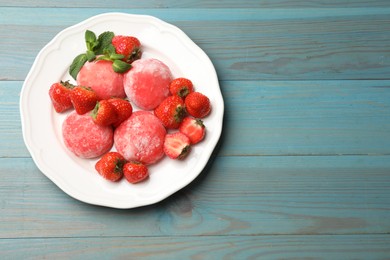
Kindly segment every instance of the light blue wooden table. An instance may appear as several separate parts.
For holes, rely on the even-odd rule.
[[[1,0],[0,8],[0,259],[215,259],[390,259],[390,1],[385,0],[237,1],[82,1],[47,1],[43,0],[29,1]],[[113,11],[152,15],[179,27],[209,55],[217,71],[225,104],[224,130],[214,157],[195,181],[167,199],[154,205],[128,210],[120,210],[84,204],[68,196],[41,173],[35,165],[23,142],[19,111],[19,94],[24,80],[39,50],[61,30],[94,15]]]

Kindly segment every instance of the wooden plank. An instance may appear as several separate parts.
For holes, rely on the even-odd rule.
[[[125,0],[118,0],[114,2],[84,0],[86,1],[75,1],[77,0],[62,1],[56,0],[52,1],[34,0],[36,1],[20,0],[16,1],[8,0],[3,0],[0,5],[2,7],[16,7],[55,7],[80,8],[241,8],[290,8],[294,9],[299,8],[310,8],[314,7],[318,8],[343,7],[353,8],[354,7],[389,7],[390,5],[388,1],[384,0],[373,0],[368,3],[366,0],[355,0],[351,1],[347,0],[330,0],[324,1],[320,0],[302,1],[276,0],[271,1],[263,0],[252,1],[248,0],[244,1],[236,1],[232,0],[216,1],[204,0],[194,1],[188,0],[179,2],[174,0],[166,1],[153,0],[139,1],[134,1],[130,2]]]
[[[29,156],[29,154],[24,143],[23,139],[20,118],[19,105],[19,94],[22,86],[22,82],[12,82],[0,81],[0,150],[0,157],[12,157]]]
[[[368,8],[347,8],[343,7],[339,8],[311,8],[292,10],[281,8],[273,9],[269,10],[260,8],[244,8],[230,9],[226,8],[210,9],[199,8],[197,9],[170,9],[168,13],[167,10],[155,9],[121,9],[111,8],[107,9],[95,8],[90,8],[86,10],[81,10],[77,8],[21,8],[17,7],[3,8],[0,24],[9,25],[31,25],[32,21],[34,25],[48,25],[48,21],[53,26],[68,26],[77,23],[94,15],[106,12],[121,12],[133,14],[148,15],[156,16],[161,19],[174,22],[177,21],[227,21],[261,21],[287,19],[293,19],[297,20],[327,18],[345,18],[355,16],[365,16],[370,17],[374,15],[386,15],[389,13],[388,8],[380,8],[372,6]],[[19,18],[13,15],[18,12],[25,12],[24,16]],[[53,15],[42,16],[43,13],[54,13],[57,19],[53,20]],[[191,15],[196,11],[200,13],[200,17]],[[35,18],[40,17],[40,19]]]
[[[231,81],[221,83],[226,106],[224,127],[221,144],[221,153],[225,155],[245,155],[290,155],[307,154],[311,155],[332,154],[390,154],[390,81],[281,81],[283,82],[269,81],[245,82]]]
[[[220,81],[225,103],[225,110],[224,127],[218,151],[218,155],[351,155],[390,154],[390,81],[372,81],[365,81],[237,81]],[[25,157],[29,156],[22,139],[19,110],[19,93],[22,85],[21,81],[0,81],[0,143],[0,157]]]
[[[257,236],[209,237],[149,237],[71,238],[63,238],[47,239],[43,238],[29,239],[0,239],[1,257],[7,259],[71,259],[172,259],[368,259],[388,259],[390,252],[390,235],[367,235],[365,236],[267,236],[261,237]]]
[[[210,57],[215,65],[221,80],[281,80],[348,79],[389,79],[390,61],[389,51],[390,29],[390,8],[348,8],[303,10],[291,12],[286,9],[273,10],[255,9],[198,9],[195,21],[192,14],[195,9],[151,9],[79,9],[3,8],[0,31],[3,36],[0,42],[0,54],[3,58],[0,68],[0,80],[23,80],[38,51],[61,30],[90,16],[109,11],[119,11],[154,15],[179,27],[193,39]],[[9,46],[19,51],[10,53]],[[20,18],[20,12],[25,14]]]
[[[192,184],[165,200],[155,205],[128,210],[118,210],[88,205],[70,198],[40,173],[29,158],[0,158],[0,205],[1,209],[0,222],[1,238],[69,237],[158,236],[217,236],[295,234],[301,235],[332,234],[386,234],[390,232],[390,156],[261,156],[259,157],[217,157],[212,159],[204,171]]]

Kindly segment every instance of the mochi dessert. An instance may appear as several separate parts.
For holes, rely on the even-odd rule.
[[[86,62],[80,70],[77,76],[77,84],[84,86],[89,87],[94,90],[97,95],[100,99],[108,99],[112,97],[117,97],[122,98],[126,97],[123,86],[123,75],[119,73],[114,72],[111,61],[101,60],[96,60],[91,62]]]
[[[88,113],[81,115],[77,114],[76,111],[72,111],[65,119],[62,126],[62,131],[64,142],[67,148],[73,153],[77,156],[81,158],[94,158],[102,155],[107,152],[112,148],[113,144],[113,137],[114,133],[111,126],[106,127],[95,124],[90,114]]]
[[[140,59],[133,62],[132,67],[129,71],[125,73],[123,81],[124,85],[124,89],[127,96],[136,106],[144,110],[152,110],[158,106],[170,93],[169,86],[173,78],[170,69],[164,63],[159,60],[151,58],[146,59]]]
[[[145,164],[153,164],[163,157],[164,154],[163,147],[166,131],[160,120],[150,112],[146,111],[136,111],[114,131],[114,144],[117,151],[128,161],[134,160],[139,161]]]

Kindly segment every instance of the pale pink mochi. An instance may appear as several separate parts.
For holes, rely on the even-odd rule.
[[[152,110],[158,106],[170,93],[169,90],[169,86],[173,78],[169,67],[159,60],[150,58],[148,59],[140,59],[133,62],[130,70],[124,74],[124,89],[127,96],[136,106],[144,110]]]
[[[112,69],[112,62],[103,60],[97,61],[96,60],[91,62],[86,62],[79,72],[77,78],[77,84],[84,86],[89,87],[95,91],[97,95],[100,99],[108,99],[111,97],[117,97],[122,98],[126,97],[123,85],[123,74],[117,73]]]
[[[113,145],[113,138],[114,132],[111,126],[106,127],[95,124],[92,119],[91,115],[87,113],[83,115],[79,115],[73,110],[66,118],[63,123],[62,127],[62,131],[64,142],[67,148],[77,156],[83,158],[94,158],[103,155],[111,149]]]
[[[159,119],[150,112],[146,111],[136,111],[114,131],[114,144],[117,151],[128,160],[135,160],[147,164],[153,164],[163,157],[164,153],[163,148],[164,139],[166,134],[166,130]]]

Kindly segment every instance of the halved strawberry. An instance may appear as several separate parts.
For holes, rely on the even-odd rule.
[[[74,86],[67,81],[66,82],[60,81],[62,82],[57,82],[51,85],[50,89],[49,90],[49,95],[52,102],[54,108],[56,112],[60,113],[65,111],[73,107],[70,97],[70,94]]]
[[[104,178],[113,182],[118,181],[123,177],[123,167],[126,162],[126,161],[122,155],[117,152],[109,152],[105,154],[104,154],[99,161],[95,164],[95,168],[100,175]]]
[[[178,96],[168,96],[167,98],[163,100],[160,104],[154,111],[155,115],[159,118],[165,127],[171,129],[177,129],[186,113],[184,103],[182,99]]]
[[[141,47],[141,44],[138,38],[131,36],[117,35],[112,38],[112,44],[115,48],[116,53],[119,54],[123,55],[124,57],[123,61],[130,63],[134,62],[133,61],[141,58],[142,54],[140,47]]]
[[[134,161],[130,161],[125,164],[123,168],[123,172],[125,177],[127,181],[134,184],[142,181],[146,179],[149,175],[147,166],[143,164],[140,162]]]
[[[95,123],[102,126],[108,126],[116,122],[118,118],[118,115],[114,106],[107,100],[101,100],[96,103],[94,110],[93,110],[91,115]]]
[[[133,109],[131,104],[128,100],[119,98],[112,98],[108,99],[108,101],[115,109],[118,116],[117,120],[113,123],[113,125],[115,128],[117,127],[124,121],[131,116]]]
[[[98,97],[94,91],[90,88],[82,86],[76,86],[72,91],[70,94],[71,101],[77,113],[81,115],[92,110],[95,106],[97,101],[98,101]]]
[[[205,127],[202,120],[201,119],[197,119],[187,116],[189,117],[185,117],[179,127],[179,131],[186,135],[190,139],[191,143],[191,144],[195,144],[199,142],[204,139],[205,133],[206,132]]]
[[[176,95],[182,98],[185,98],[188,94],[193,92],[194,91],[193,84],[190,79],[184,78],[175,78],[170,84],[170,91],[172,95]]]
[[[164,141],[164,153],[169,157],[172,159],[182,159],[186,157],[190,150],[190,139],[184,134],[180,132],[174,132],[176,133],[167,134]]]

